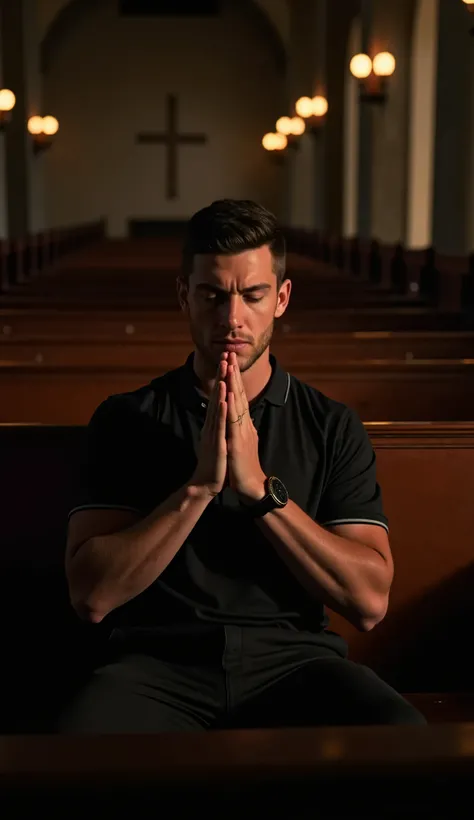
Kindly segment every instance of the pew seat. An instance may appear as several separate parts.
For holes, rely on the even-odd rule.
[[[471,550],[474,516],[472,477],[474,473],[474,423],[432,424],[384,424],[367,424],[377,455],[379,477],[391,530],[391,541],[396,570],[389,611],[383,622],[369,633],[359,633],[338,615],[330,612],[330,628],[343,635],[349,643],[349,658],[367,664],[414,703],[431,723],[474,721],[474,682],[470,652],[474,622],[474,563]],[[0,616],[3,626],[0,686],[0,733],[47,731],[64,698],[94,662],[105,638],[106,621],[94,626],[80,621],[70,607],[63,567],[68,512],[75,500],[78,482],[78,464],[85,433],[83,426],[0,425],[0,496],[1,500],[0,583]]]
[[[179,734],[110,736],[50,736],[0,737],[0,781],[3,817],[23,817],[39,810],[66,812],[68,816],[101,816],[120,805],[120,816],[149,812],[151,801],[161,815],[181,817],[196,813],[196,805],[211,820],[271,817],[279,820],[319,818],[323,820],[388,820],[454,817],[459,820],[472,816],[472,782],[474,774],[474,723],[409,727],[365,727],[245,730]]]

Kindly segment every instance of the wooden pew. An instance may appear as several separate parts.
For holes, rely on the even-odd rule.
[[[360,280],[378,284],[382,288],[387,288],[395,294],[404,295],[410,300],[418,300],[420,296],[441,311],[474,311],[474,254],[461,257],[446,256],[435,252],[434,248],[410,249],[404,248],[402,244],[388,245],[374,239],[366,240],[355,237],[338,239],[317,231],[286,228],[287,246],[294,252],[306,254],[318,261],[327,262]]]
[[[473,681],[469,649],[474,620],[472,533],[474,529],[473,481],[474,471],[474,423],[458,424],[369,424],[367,428],[377,455],[379,479],[390,524],[396,570],[389,611],[383,623],[368,634],[360,633],[332,612],[330,626],[348,639],[351,659],[365,663],[411,699],[432,721],[474,720]],[[67,514],[76,497],[79,477],[78,465],[85,433],[83,427],[0,425],[0,485],[2,537],[0,547],[0,617],[7,626],[2,642],[3,692],[0,702],[0,731],[43,731],[68,692],[93,661],[103,639],[102,625],[90,627],[79,621],[69,605],[63,569]],[[8,713],[1,713],[1,703],[9,703]],[[36,670],[34,687],[30,683],[31,670]]]
[[[134,328],[130,333],[137,337],[142,333],[150,339],[158,332],[168,334],[177,328],[180,334],[186,325],[175,301],[170,308],[128,305],[113,307],[101,303],[81,305],[81,300],[79,296],[71,304],[54,306],[46,303],[42,306],[0,307],[0,340],[4,341],[7,337],[20,339],[54,335],[77,338],[77,334],[89,334],[94,338],[120,338],[129,326]],[[439,313],[433,309],[419,308],[386,308],[374,307],[368,308],[296,309],[291,305],[283,317],[275,323],[276,332],[288,333],[365,333],[372,332],[383,334],[398,332],[418,332],[430,333],[474,331],[474,321],[467,314]]]
[[[66,319],[57,327],[44,325],[36,331],[32,327],[22,334],[10,326],[0,326],[0,359],[11,362],[40,363],[55,365],[65,364],[87,366],[94,364],[99,366],[145,364],[154,366],[166,350],[167,360],[178,365],[188,353],[192,343],[188,325],[178,317],[163,326],[153,323],[146,327],[129,323],[124,326],[107,328],[102,322],[90,320],[75,328],[68,324]],[[474,359],[474,331],[436,333],[432,332],[352,332],[342,333],[285,331],[285,325],[278,325],[272,341],[272,352],[289,367],[301,361],[320,363],[343,361],[389,360]]]
[[[416,421],[434,420],[441,421],[470,420],[474,418],[474,360],[364,360],[324,362],[306,361],[304,349],[296,360],[282,354],[280,361],[293,375],[314,386],[327,395],[354,408],[363,420]],[[183,361],[190,346],[173,344],[167,351],[161,351],[154,364],[126,362],[126,353],[119,364],[82,366],[66,363],[53,365],[40,361],[32,363],[0,361],[0,422],[86,424],[96,406],[110,394],[135,390]],[[183,355],[177,360],[180,348]]]
[[[266,816],[299,820],[315,817],[327,820],[358,818],[386,820],[440,817],[469,818],[474,770],[474,724],[440,726],[254,730],[132,736],[49,736],[0,738],[0,782],[4,804],[16,817],[43,810],[72,814],[103,814],[120,804],[120,814],[149,812],[150,802],[160,807],[160,813],[186,817],[200,806],[210,820],[224,817],[234,820],[243,816],[256,820]]]
[[[3,299],[8,299],[6,295],[15,291],[20,294],[25,293],[24,285],[45,271],[50,271],[55,262],[66,255],[97,241],[104,238],[105,232],[105,220],[98,220],[93,222],[62,228],[50,230],[30,235],[13,240],[0,240],[0,290]]]

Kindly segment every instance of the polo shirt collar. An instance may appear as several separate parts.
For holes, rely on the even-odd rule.
[[[290,376],[279,364],[274,356],[270,353],[270,362],[272,369],[272,374],[269,381],[261,395],[257,399],[256,403],[264,401],[276,406],[282,406],[286,403],[288,396],[290,384]],[[185,405],[191,409],[198,409],[202,407],[204,401],[198,390],[200,386],[199,380],[194,370],[194,350],[187,358],[185,363],[179,370],[179,379],[180,393]]]

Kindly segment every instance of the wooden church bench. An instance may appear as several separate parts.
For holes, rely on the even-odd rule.
[[[314,386],[332,398],[352,406],[364,421],[379,420],[404,421],[410,420],[461,421],[474,419],[474,360],[391,360],[387,359],[319,361],[302,345],[298,350],[282,345],[280,361],[293,375]],[[88,364],[67,362],[66,346],[59,352],[66,360],[55,365],[43,360],[28,362],[8,360],[7,344],[0,357],[0,422],[85,424],[99,403],[110,394],[133,390],[183,362],[190,348],[185,342],[156,349],[156,356],[137,361],[127,348],[114,354],[109,364],[99,363],[96,358]]]
[[[473,681],[470,648],[474,617],[472,534],[474,530],[474,424],[384,424],[366,426],[375,446],[396,569],[389,611],[383,623],[367,634],[359,633],[333,612],[329,627],[343,634],[349,643],[350,657],[370,666],[397,689],[415,699],[430,720],[473,720],[472,702]],[[69,604],[63,567],[67,514],[74,502],[84,430],[81,426],[42,426],[0,425],[0,487],[2,536],[0,548],[0,615],[3,625],[1,690],[0,731],[43,731],[66,693],[90,665],[104,637],[100,628],[79,621]]]
[[[0,783],[6,816],[26,816],[39,810],[102,814],[119,804],[123,814],[148,812],[150,801],[165,815],[186,816],[200,807],[211,820],[263,817],[333,820],[362,817],[371,820],[392,820],[396,818],[469,817],[474,771],[474,724],[405,727],[365,727],[253,730],[131,736],[45,736],[0,737]]]

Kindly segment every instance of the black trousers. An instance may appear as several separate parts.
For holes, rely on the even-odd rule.
[[[337,652],[317,645],[312,636],[277,627],[269,628],[203,625],[201,629],[111,643],[109,655],[75,696],[61,717],[58,728],[60,733],[133,733],[267,727],[387,724],[426,724],[424,717],[409,703],[370,669],[343,657]]]

